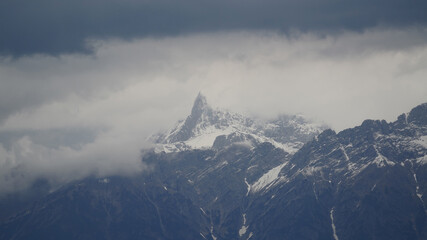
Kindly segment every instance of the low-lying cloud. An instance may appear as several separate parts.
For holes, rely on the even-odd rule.
[[[397,30],[377,29],[361,32],[346,32],[336,35],[318,35],[307,33],[296,33],[287,36],[274,32],[234,32],[201,34],[158,39],[147,38],[130,42],[116,40],[91,42],[96,50],[93,56],[71,54],[52,57],[42,55],[15,59],[3,59],[0,63],[0,179],[0,194],[26,189],[34,181],[41,178],[47,179],[55,186],[90,175],[105,176],[112,174],[131,174],[143,171],[145,167],[140,160],[140,149],[151,146],[146,140],[151,134],[170,128],[178,120],[189,114],[193,100],[199,91],[206,95],[211,105],[263,118],[270,118],[282,113],[300,113],[328,124],[337,131],[360,124],[365,118],[393,120],[401,113],[408,111],[417,104],[427,101],[427,68],[427,30],[413,28]]]

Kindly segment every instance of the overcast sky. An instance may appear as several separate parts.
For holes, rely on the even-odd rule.
[[[226,109],[261,118],[272,118],[282,113],[300,114],[325,123],[337,131],[358,125],[365,119],[385,119],[393,122],[398,115],[427,100],[427,4],[422,1],[300,1],[256,0],[214,1],[194,0],[172,1],[101,0],[69,1],[37,0],[29,1],[5,0],[0,3],[0,195],[25,189],[38,179],[45,178],[53,184],[61,184],[90,175],[129,174],[147,169],[140,161],[140,150],[148,146],[146,138],[156,132],[170,128],[178,120],[187,117],[199,90],[205,95],[212,106]]]

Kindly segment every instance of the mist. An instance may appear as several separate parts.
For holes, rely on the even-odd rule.
[[[427,30],[422,28],[394,29],[373,28],[362,32],[345,31],[333,34],[316,34],[295,32],[287,35],[270,31],[232,31],[159,38],[146,38],[130,41],[93,39],[89,41],[94,51],[94,55],[64,54],[57,57],[38,55],[18,58],[4,58],[0,60],[0,194],[24,190],[36,180],[42,178],[47,179],[53,187],[91,175],[102,177],[115,174],[126,175],[150,170],[141,162],[141,150],[151,146],[147,138],[153,134],[171,128],[175,122],[186,117],[191,111],[192,103],[198,92],[202,92],[213,107],[223,108],[251,116],[268,119],[281,114],[301,114],[326,124],[337,131],[358,125],[365,119],[383,119],[393,122],[398,115],[427,100]]]

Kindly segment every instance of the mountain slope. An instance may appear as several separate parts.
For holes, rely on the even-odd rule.
[[[361,126],[345,130],[337,134],[330,130],[325,131],[312,141],[308,143],[290,159],[289,163],[281,169],[279,176],[282,180],[279,184],[265,192],[251,203],[251,212],[246,215],[256,239],[333,239],[413,239],[427,239],[427,220],[424,194],[427,186],[427,151],[426,147],[427,127],[427,103],[413,109],[408,115],[403,114],[394,122],[366,120]],[[269,207],[265,208],[267,202]]]
[[[394,122],[367,120],[359,126],[336,133],[331,130],[326,130],[306,143],[294,154],[277,147],[269,141],[262,142],[239,138],[233,139],[240,131],[217,137],[214,141],[232,140],[215,146],[175,151],[169,153],[146,150],[142,159],[152,170],[130,177],[89,178],[69,184],[34,203],[31,207],[0,223],[0,239],[136,239],[335,239],[427,239],[427,213],[426,209],[427,173],[427,104],[423,104],[411,110],[409,114],[403,114]],[[193,109],[195,113],[171,134],[160,137],[164,144],[186,143],[200,136],[211,126],[228,127],[235,121],[227,118],[222,122],[201,97]],[[279,135],[275,129],[269,136],[267,130],[275,127],[263,126],[259,132],[244,132],[250,134],[261,134],[277,142],[293,139],[291,135]],[[237,125],[244,130],[249,128],[239,120]],[[201,109],[202,114],[196,114]]]

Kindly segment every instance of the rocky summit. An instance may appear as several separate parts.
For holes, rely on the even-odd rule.
[[[145,150],[141,160],[151,169],[130,177],[114,176],[100,178],[92,177],[70,183],[57,190],[45,194],[15,211],[11,211],[0,221],[0,239],[246,239],[329,239],[333,240],[360,239],[427,239],[427,212],[425,203],[427,190],[427,104],[418,105],[407,114],[402,114],[393,122],[366,120],[359,126],[344,130],[338,133],[306,120],[300,116],[284,116],[268,121],[255,120],[235,113],[211,108],[203,95],[198,95],[190,115],[170,131],[150,138],[158,144],[155,149]],[[8,203],[3,201],[1,205],[2,210],[8,208]]]
[[[327,127],[321,124],[310,121],[301,116],[291,115],[282,115],[272,120],[263,120],[250,118],[237,113],[224,110],[214,109],[208,105],[206,98],[199,93],[195,101],[190,115],[183,121],[179,121],[174,128],[168,132],[152,136],[151,140],[157,144],[156,152],[174,152],[195,149],[204,149],[213,148],[220,149],[235,143],[245,143],[251,145],[267,142],[290,153],[297,151],[302,145],[327,128]]]

